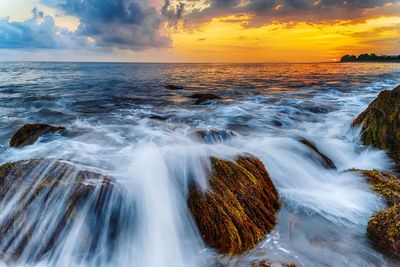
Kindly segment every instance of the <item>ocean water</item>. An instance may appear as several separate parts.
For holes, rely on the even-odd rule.
[[[10,63],[0,63],[0,163],[25,159],[46,157],[77,162],[96,171],[115,177],[126,193],[124,205],[136,204],[135,219],[126,214],[127,226],[114,254],[108,255],[106,246],[96,248],[94,257],[85,257],[78,249],[85,241],[81,233],[82,224],[77,223],[56,247],[56,251],[34,263],[30,257],[35,247],[28,241],[21,261],[17,263],[8,260],[9,248],[0,260],[0,266],[138,266],[142,267],[231,266],[249,266],[253,260],[269,259],[282,262],[294,262],[299,266],[400,266],[399,262],[376,249],[366,236],[366,225],[371,215],[384,206],[382,199],[370,191],[363,177],[344,171],[351,168],[389,170],[392,163],[383,152],[363,146],[359,140],[360,130],[351,128],[352,121],[383,89],[391,89],[400,83],[400,64],[363,63],[355,64],[168,64],[55,63]],[[187,185],[193,179],[205,188],[207,168],[204,159],[213,156],[231,159],[242,153],[251,153],[263,161],[279,192],[283,205],[279,213],[277,226],[254,250],[242,256],[232,257],[219,255],[203,244],[186,208]],[[66,126],[69,134],[50,134],[32,145],[19,149],[9,148],[8,143],[13,133],[23,124],[39,122]],[[312,152],[300,142],[301,137],[310,140],[336,164],[338,170],[328,170],[310,156]],[[223,99],[197,106],[189,96],[194,93],[215,93]],[[210,134],[202,144],[193,135],[198,130],[216,130],[223,134],[216,137]],[[44,229],[51,224],[51,208],[42,223]],[[180,91],[165,88],[166,83],[184,86]],[[0,224],[7,211],[2,209]],[[110,201],[109,206],[120,204]],[[57,211],[58,205],[54,204],[53,211]],[[1,203],[3,208],[11,204]],[[11,200],[19,201],[17,195]]]

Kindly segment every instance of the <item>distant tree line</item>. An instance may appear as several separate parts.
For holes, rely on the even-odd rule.
[[[375,61],[399,61],[400,63],[400,55],[396,56],[378,55],[377,55],[373,53],[371,54],[361,54],[357,56],[355,55],[346,55],[341,58],[340,62],[356,62]]]

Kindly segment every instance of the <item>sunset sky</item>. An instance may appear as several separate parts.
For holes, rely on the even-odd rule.
[[[11,0],[0,0],[0,61],[7,60],[95,61],[177,62],[317,62],[338,60],[342,54],[374,53],[391,55],[400,54],[400,0],[246,0]]]

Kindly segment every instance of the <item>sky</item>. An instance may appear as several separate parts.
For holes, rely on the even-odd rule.
[[[373,53],[391,55],[400,54],[400,0],[0,0],[0,61],[28,60],[53,61],[97,61],[130,62],[333,62],[339,60],[343,54]]]

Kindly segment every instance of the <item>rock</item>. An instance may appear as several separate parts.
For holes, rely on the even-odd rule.
[[[214,94],[206,93],[197,93],[192,95],[189,97],[192,98],[198,99],[193,103],[196,105],[204,104],[206,102],[212,100],[218,100],[222,99],[222,98]]]
[[[167,116],[153,115],[149,116],[150,119],[162,121],[166,121],[168,118]]]
[[[361,174],[366,177],[369,184],[372,190],[379,194],[383,196],[385,200],[388,205],[400,204],[400,179],[396,176],[392,174],[386,172],[375,170],[351,170]]]
[[[380,211],[370,219],[367,229],[368,237],[378,246],[388,253],[398,257],[400,257],[400,178],[390,173],[374,170],[351,170],[361,174],[367,178],[372,190],[382,195],[386,202],[390,207]]]
[[[243,155],[237,158],[235,162],[215,158],[211,158],[212,171],[209,175],[209,189],[203,193],[196,185],[191,184],[189,192],[188,206],[200,233],[206,244],[220,253],[233,255],[245,252],[254,248],[256,244],[264,239],[266,234],[272,230],[276,222],[275,213],[280,208],[280,203],[277,191],[269,175],[262,162],[253,156]]]
[[[79,229],[79,235],[74,241],[74,245],[83,256],[100,249],[105,253],[109,252],[117,245],[116,241],[126,225],[125,218],[129,217],[129,209],[124,206],[122,189],[116,185],[112,178],[86,170],[79,169],[70,163],[47,159],[34,159],[4,164],[0,166],[0,205],[2,209],[2,215],[0,219],[0,254],[8,260],[21,261],[38,261],[48,253],[50,254],[65,243],[65,237],[70,233],[74,226],[81,225]]]
[[[368,224],[367,232],[369,237],[375,242],[375,244],[386,252],[390,254],[400,258],[400,203],[387,209],[379,211],[376,215],[372,217]]]
[[[319,149],[312,143],[308,140],[304,138],[301,138],[299,141],[306,146],[312,151],[313,151],[315,155],[314,155],[318,162],[324,167],[328,169],[336,169],[336,167],[333,161],[327,156],[319,151]]]
[[[221,143],[230,139],[236,135],[237,134],[233,131],[229,130],[209,129],[206,129],[202,130],[198,130],[193,133],[193,136],[198,140],[207,144],[210,144]]]
[[[185,88],[182,86],[172,84],[168,84],[163,86],[166,88],[172,90],[181,90]]]
[[[358,116],[353,123],[353,126],[362,126],[362,140],[365,145],[370,145],[386,151],[390,157],[394,160],[397,165],[397,169],[400,170],[400,85],[391,91],[387,90],[381,92],[377,98],[369,105],[367,109]]]
[[[253,267],[295,267],[297,266],[293,263],[285,263],[271,262],[267,260],[263,260],[261,261],[255,262],[250,266]]]
[[[28,145],[30,145],[37,141],[38,138],[48,133],[61,131],[66,129],[64,128],[66,127],[57,127],[46,124],[27,124],[23,126],[12,136],[12,137],[10,141],[10,146],[13,147],[17,147],[15,148],[22,147]]]

